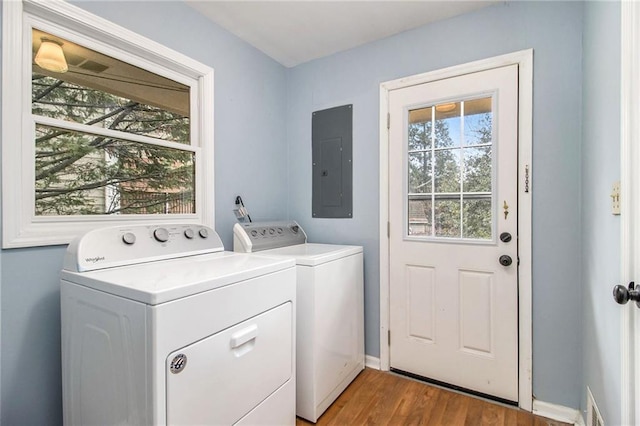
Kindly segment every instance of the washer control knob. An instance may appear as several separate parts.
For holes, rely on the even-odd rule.
[[[291,226],[291,229],[294,234],[297,234],[299,230],[299,226],[298,225],[295,225]]]
[[[190,228],[187,228],[184,232],[184,236],[188,239],[193,239],[195,234],[194,235],[194,231]]]
[[[130,232],[126,232],[122,237],[123,242],[128,245],[131,245],[135,243],[136,239],[136,235]]]
[[[276,234],[275,233],[275,229],[274,228],[270,228],[269,230],[269,234],[272,235]]]
[[[258,234],[259,233],[255,230],[252,230],[251,232],[251,236],[256,237]]]
[[[203,238],[208,238],[209,234],[207,229],[205,228],[201,228],[199,232],[200,237]]]
[[[155,229],[153,234],[155,239],[159,242],[167,242],[169,238],[169,233],[167,229],[165,228],[159,228]]]

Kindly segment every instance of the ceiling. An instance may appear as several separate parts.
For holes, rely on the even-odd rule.
[[[472,11],[500,2],[496,0],[443,0],[439,1],[427,0],[404,1],[400,0],[369,1],[365,0],[336,1],[316,0],[281,1],[275,0],[234,0],[230,1],[208,0],[185,0],[185,2],[211,20],[255,47],[285,66],[290,67],[315,59],[352,48],[430,23]]]

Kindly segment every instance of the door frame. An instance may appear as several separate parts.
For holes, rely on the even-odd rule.
[[[389,107],[389,91],[509,65],[518,65],[518,106],[519,110],[518,119],[518,254],[519,258],[518,277],[518,287],[519,293],[518,308],[519,328],[518,393],[519,407],[532,412],[532,268],[531,223],[532,201],[531,196],[532,184],[532,109],[533,87],[533,48],[516,52],[389,81],[380,84],[379,149],[380,193],[379,230],[380,252],[380,368],[384,371],[390,370],[389,331],[390,306],[389,253],[389,215],[388,211],[389,193],[389,131],[388,127]]]
[[[640,230],[635,216],[640,210],[640,171],[637,166],[640,156],[640,126],[636,118],[640,112],[640,83],[638,77],[640,73],[640,54],[637,53],[640,48],[640,5],[635,2],[621,2],[621,153],[621,235],[621,284],[626,286],[630,281],[637,280],[639,269],[634,265],[640,265]],[[635,424],[640,418],[640,402],[637,398],[640,394],[640,365],[634,360],[640,352],[640,339],[635,337],[638,332],[635,327],[639,313],[634,302],[620,309],[621,369],[621,419],[623,424]]]

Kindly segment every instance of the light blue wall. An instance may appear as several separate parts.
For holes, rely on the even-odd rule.
[[[430,25],[290,69],[288,77],[287,136],[289,143],[289,217],[299,220],[313,242],[361,244],[365,250],[365,285],[366,353],[373,356],[379,356],[379,241],[378,236],[379,204],[379,86],[381,82],[415,74],[529,48],[534,48],[534,107],[532,191],[533,199],[533,384],[535,396],[544,401],[576,408],[580,402],[581,365],[580,246],[580,179],[582,2],[510,2]],[[353,129],[354,219],[311,219],[311,115],[314,110],[353,103]]]
[[[583,270],[581,282],[583,289],[583,355],[584,383],[582,389],[582,408],[586,407],[586,385],[590,388],[606,424],[621,424],[620,410],[621,386],[620,364],[621,354],[619,330],[621,307],[614,303],[611,294],[613,285],[620,283],[620,216],[612,216],[610,195],[613,182],[620,180],[620,61],[621,57],[620,40],[620,4],[616,2],[588,2],[584,9],[583,62],[583,104],[582,197]]]
[[[0,423],[8,425],[17,424],[32,425],[61,424],[60,319],[59,285],[58,276],[65,248],[61,247],[47,248],[8,250],[2,251],[2,304],[1,308],[2,320],[2,340],[1,344],[2,360],[2,416]]]
[[[286,217],[286,189],[287,181],[286,142],[284,121],[286,78],[284,67],[210,22],[181,2],[92,2],[80,1],[77,5],[187,55],[215,69],[215,161],[216,227],[228,249],[232,247],[232,228],[235,218],[232,211],[236,194],[241,194],[255,219]],[[2,251],[1,257],[1,345],[0,354],[2,361],[0,394],[2,407],[0,423],[4,425],[61,425],[60,333],[58,276],[65,246]]]

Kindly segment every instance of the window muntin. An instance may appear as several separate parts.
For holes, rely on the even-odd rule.
[[[433,105],[408,111],[407,172],[407,237],[418,237],[478,240],[487,241],[493,238],[493,159],[492,96]]]

